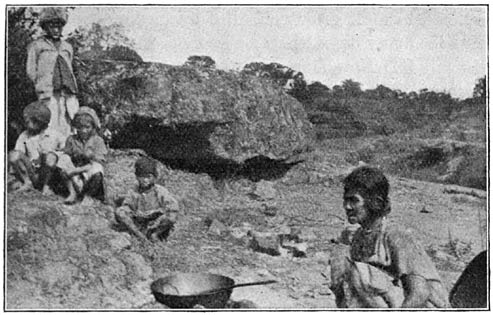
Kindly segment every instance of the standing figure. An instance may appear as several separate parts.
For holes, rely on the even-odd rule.
[[[71,134],[71,121],[79,108],[79,104],[76,95],[78,91],[76,80],[72,67],[73,55],[73,49],[71,45],[62,39],[62,30],[67,21],[67,13],[65,8],[57,7],[47,7],[42,9],[40,16],[40,26],[44,30],[45,34],[28,45],[28,52],[26,69],[28,77],[31,79],[35,86],[35,90],[39,100],[43,100],[50,110],[51,114],[50,128],[54,129],[66,138]]]
[[[52,191],[49,185],[53,172],[57,164],[58,158],[64,145],[63,137],[54,130],[48,128],[50,117],[50,111],[42,102],[37,101],[25,107],[23,113],[26,127],[25,131],[21,133],[16,142],[15,147],[9,154],[9,164],[12,168],[14,176],[21,184],[18,190],[26,190],[35,187],[41,188],[44,195],[51,195]]]
[[[422,247],[405,227],[388,225],[387,216],[391,210],[389,196],[389,182],[382,172],[375,168],[364,166],[356,169],[344,179],[343,204],[349,223],[354,224],[358,223],[360,227],[355,233],[350,246],[350,256],[339,265],[345,270],[340,278],[347,285],[334,284],[334,289],[345,288],[344,292],[336,292],[338,307],[383,308],[443,308],[450,307],[447,294],[436,269],[430,258]]]

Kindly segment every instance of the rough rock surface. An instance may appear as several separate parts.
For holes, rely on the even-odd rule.
[[[291,159],[299,153],[307,150],[313,138],[312,126],[308,120],[302,105],[279,88],[260,78],[239,73],[216,70],[202,70],[191,67],[170,66],[165,64],[113,61],[87,61],[80,72],[80,81],[83,82],[82,103],[100,110],[106,127],[113,133],[113,147],[141,148],[163,160],[178,161],[185,159],[190,163],[203,160],[218,161],[226,160],[235,163],[241,163],[257,156],[263,156],[275,160]]]

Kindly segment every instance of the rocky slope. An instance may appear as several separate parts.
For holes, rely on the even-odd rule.
[[[215,181],[205,174],[195,174],[160,166],[160,182],[178,196],[185,215],[166,243],[153,244],[140,242],[115,225],[111,206],[88,200],[76,206],[62,205],[60,197],[44,197],[38,191],[7,194],[6,309],[160,309],[165,307],[155,301],[149,289],[151,281],[174,272],[214,272],[232,277],[237,283],[273,279],[279,282],[268,286],[234,289],[232,301],[249,300],[259,308],[293,309],[335,308],[334,298],[328,287],[330,276],[326,269],[328,259],[339,253],[342,245],[334,243],[346,226],[341,205],[342,187],[340,181],[352,166],[344,161],[344,154],[317,150],[302,163],[292,167],[280,180],[254,182],[245,178]],[[449,291],[469,260],[487,245],[486,223],[487,212],[485,195],[471,189],[391,177],[391,194],[393,209],[390,222],[411,228],[432,257]],[[138,151],[111,151],[106,174],[110,200],[118,199],[135,181],[132,173],[134,161],[143,153]],[[305,256],[297,257],[286,251],[274,256],[260,252],[251,246],[251,235],[274,235],[295,232],[306,245]]]

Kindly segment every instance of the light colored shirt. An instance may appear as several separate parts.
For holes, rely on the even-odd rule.
[[[128,196],[124,200],[122,206],[127,206],[132,210],[136,212],[145,212],[153,210],[161,209],[165,210],[167,215],[172,217],[176,217],[179,212],[179,206],[178,202],[174,196],[164,187],[156,183],[149,191],[145,192],[139,192],[137,187],[134,191],[130,192]]]
[[[431,292],[429,299],[431,299],[429,304],[434,306],[445,307],[448,303],[447,293],[444,288],[435,266],[420,243],[416,241],[408,230],[399,229],[398,227],[387,226],[386,218],[379,227],[371,231],[366,231],[362,228],[358,229],[353,237],[350,252],[351,259],[358,262],[363,262],[376,267],[384,271],[395,280],[402,280],[403,276],[409,275],[421,277],[427,281]]]
[[[351,258],[356,261],[365,262],[385,270],[395,278],[399,279],[404,275],[417,275],[429,280],[434,280],[441,281],[434,265],[422,246],[414,239],[409,231],[388,226],[384,218],[380,227],[370,232],[365,231],[363,228],[359,228],[353,237],[351,245]]]
[[[36,135],[31,135],[26,131],[22,132],[18,138],[15,146],[14,150],[19,151],[25,154],[30,160],[34,160],[38,159],[41,155],[50,152],[54,152],[63,150],[64,146],[64,137],[59,133],[51,128],[47,128],[40,133]]]
[[[65,41],[61,40],[58,47],[51,41],[45,37],[41,37],[27,45],[27,55],[26,71],[28,76],[35,85],[35,89],[39,99],[48,98],[53,95],[54,87],[53,88],[55,70],[58,57],[62,57],[65,62],[67,69],[70,73],[69,75],[63,75],[64,80],[72,79],[72,82],[65,82],[63,85],[70,89],[76,89],[70,93],[77,93],[76,79],[73,73],[72,63],[73,57],[73,49],[71,45]],[[58,60],[58,65],[61,63]]]
[[[103,139],[95,134],[85,141],[83,141],[76,135],[72,135],[67,138],[65,145],[64,152],[71,157],[72,161],[75,166],[81,166],[92,162],[105,163],[105,156],[107,153],[107,149]],[[86,155],[89,150],[93,152],[94,156],[90,158]]]

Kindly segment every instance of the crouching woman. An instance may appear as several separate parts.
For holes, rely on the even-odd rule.
[[[382,172],[374,168],[364,166],[355,170],[344,179],[344,199],[343,204],[348,220],[352,224],[360,223],[360,227],[356,232],[352,240],[350,250],[350,256],[346,261],[344,275],[341,279],[346,282],[346,286],[334,286],[347,289],[343,292],[336,292],[338,307],[381,308],[441,308],[450,307],[446,292],[434,265],[429,257],[421,246],[404,227],[390,226],[387,221],[387,216],[391,210],[389,198],[389,182]]]

